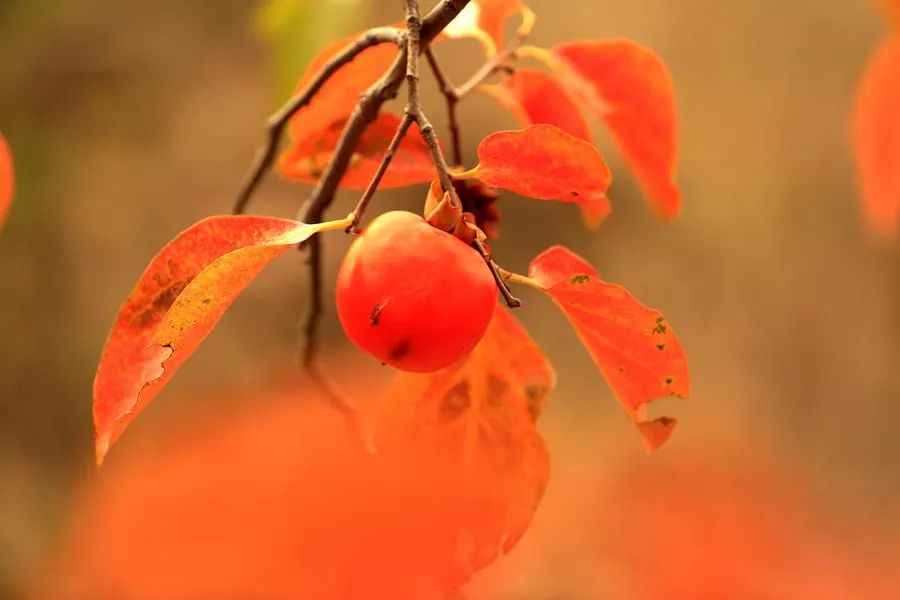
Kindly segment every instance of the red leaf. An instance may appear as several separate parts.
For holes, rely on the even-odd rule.
[[[449,590],[466,580],[472,572],[490,564],[515,545],[527,528],[540,501],[549,476],[548,454],[543,440],[534,426],[547,395],[555,383],[555,374],[541,351],[514,318],[498,305],[494,318],[483,339],[468,357],[447,369],[431,374],[400,373],[395,378],[382,414],[380,453],[407,453],[414,447],[430,472],[441,473],[435,495],[448,498],[442,516],[452,536],[450,547],[459,572],[450,581]]]
[[[333,122],[329,127],[303,139],[298,139],[279,157],[278,168],[283,176],[289,179],[310,183],[316,182],[329,162],[347,119]],[[381,113],[363,134],[341,183],[341,187],[357,190],[365,189],[378,167],[400,121],[398,117],[389,113]],[[416,127],[411,127],[401,143],[381,181],[379,189],[394,188],[431,181],[435,173],[429,150]]]
[[[561,45],[553,49],[553,55],[562,61],[552,61],[564,81],[608,127],[617,145],[627,160],[660,216],[667,219],[677,216],[681,208],[681,196],[675,181],[677,158],[676,110],[673,83],[665,65],[656,53],[649,49],[625,39],[578,41]]]
[[[503,107],[511,111],[523,127],[535,124],[546,124],[553,125],[571,135],[591,143],[592,139],[589,127],[579,106],[572,98],[556,77],[532,68],[519,68],[500,84],[482,86],[480,89],[494,97]]]
[[[0,230],[2,228],[11,205],[13,197],[15,176],[11,149],[2,134],[0,134]]]
[[[217,216],[198,222],[164,247],[153,259],[121,308],[104,347],[94,383],[94,414],[97,462],[101,463],[109,448],[138,413],[156,396],[215,326],[225,311],[244,288],[269,262],[289,248],[334,223],[310,225],[283,219],[246,216]]]
[[[648,449],[652,450],[666,440],[675,422],[669,419],[647,423],[645,404],[664,396],[688,397],[690,390],[688,367],[682,346],[664,318],[658,311],[643,306],[620,286],[604,282],[589,263],[562,246],[555,246],[540,255],[531,263],[529,274],[553,299],[569,319],[589,353],[627,413],[637,425]]]
[[[869,226],[876,233],[886,238],[895,239],[900,231],[900,35],[894,34],[885,40],[874,53],[859,83],[853,122],[853,138],[862,205]]]
[[[491,186],[504,188],[523,195],[541,199],[559,200],[583,205],[595,202],[604,197],[611,180],[609,169],[597,149],[590,143],[571,135],[552,125],[538,124],[522,130],[497,132],[486,137],[478,146],[479,166],[456,177],[463,178],[476,178]]]
[[[468,37],[480,40],[484,46],[487,54],[491,55],[504,47],[504,30],[506,21],[511,17],[519,14],[523,15],[523,29],[529,30],[534,17],[530,10],[519,0],[475,0],[468,4],[443,32],[449,38],[463,38]]]

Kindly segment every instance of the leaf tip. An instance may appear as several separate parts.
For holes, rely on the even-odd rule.
[[[95,440],[95,457],[96,465],[98,468],[102,466],[109,449],[110,443],[110,437],[109,433],[97,433]]]
[[[641,437],[647,455],[651,455],[663,445],[669,439],[677,424],[677,420],[673,418],[664,416],[650,421],[637,422],[636,426]]]

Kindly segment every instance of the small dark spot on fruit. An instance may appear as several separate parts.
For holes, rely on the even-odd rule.
[[[663,351],[664,350],[666,346],[665,343],[658,343],[657,345],[656,343],[656,347],[659,351]]]
[[[211,303],[211,299],[209,298],[204,298],[202,301],[203,304],[206,305],[210,304]]]
[[[590,276],[583,274],[578,274],[571,277],[570,282],[572,284],[582,284],[586,283],[590,280]]]
[[[401,359],[409,353],[411,349],[411,342],[407,337],[394,345],[390,350],[388,354],[389,357],[393,362]]]
[[[390,298],[386,298],[381,302],[374,307],[371,312],[369,316],[369,322],[372,327],[378,325],[380,315],[386,306],[389,302]]]
[[[652,329],[651,333],[656,334],[664,334],[667,332],[667,328],[662,318],[657,318],[656,322],[656,326]]]
[[[672,377],[665,377],[664,380],[663,380],[666,385],[672,385],[674,382],[674,378]]]

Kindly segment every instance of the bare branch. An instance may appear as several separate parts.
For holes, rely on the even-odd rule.
[[[359,223],[368,205],[379,185],[383,176],[390,164],[404,137],[414,120],[410,115],[404,115],[376,171],[353,211],[353,220],[346,230],[347,233],[357,233],[359,230]]]
[[[401,30],[394,28],[374,28],[366,32],[332,58],[328,60],[305,88],[268,119],[267,124],[267,141],[259,150],[240,190],[233,209],[235,215],[243,212],[253,193],[274,161],[278,146],[285,127],[292,116],[303,107],[309,104],[328,79],[367,48],[387,42],[402,43],[404,34]]]
[[[482,256],[489,268],[503,298],[509,308],[517,308],[521,306],[521,301],[512,294],[502,273],[503,271],[493,260],[490,253],[482,242],[477,239],[473,241],[472,245]]]
[[[456,89],[444,73],[433,52],[430,46],[425,49],[425,54],[440,90],[445,99],[447,109],[448,121],[448,127],[450,132],[453,161],[454,166],[461,166],[463,162],[461,140],[461,134],[457,116],[457,107],[459,100]]]

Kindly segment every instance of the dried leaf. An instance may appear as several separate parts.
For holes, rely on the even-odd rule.
[[[900,34],[894,34],[883,41],[870,60],[859,83],[853,122],[853,139],[862,206],[869,226],[876,234],[889,239],[896,239],[900,230]]]
[[[11,150],[4,136],[0,133],[0,229],[2,229],[13,199],[15,175]]]
[[[435,486],[434,496],[444,498],[443,517],[457,570],[449,574],[448,589],[452,589],[473,572],[488,565],[513,547],[529,525],[549,477],[548,453],[534,425],[548,392],[555,385],[555,375],[545,357],[516,320],[498,305],[494,319],[481,342],[466,359],[442,371],[428,375],[401,373],[395,378],[382,413],[379,453],[408,453],[413,446],[431,474],[421,479]]]
[[[677,138],[674,87],[668,70],[656,52],[626,39],[609,40],[577,41],[559,45],[551,51],[556,60],[550,60],[561,78],[595,115],[604,121],[617,144],[660,216],[668,220],[677,216],[681,208],[681,196],[675,180],[677,163]]]
[[[669,396],[687,397],[690,393],[688,368],[684,351],[674,332],[660,313],[641,304],[620,286],[604,282],[589,263],[562,246],[554,246],[533,260],[528,273],[566,314],[592,358],[629,416],[636,423],[649,451],[666,440],[675,422],[670,418],[647,423],[646,404],[660,397]]]
[[[476,178],[491,186],[504,188],[523,195],[535,198],[571,202],[582,205],[591,203],[604,196],[611,180],[609,169],[597,149],[590,143],[571,135],[552,125],[538,124],[522,130],[496,132],[484,138],[478,147],[479,164],[476,168],[456,176],[460,178]]]
[[[462,205],[463,211],[472,214],[476,224],[485,234],[487,239],[491,240],[498,239],[499,235],[500,212],[497,202],[500,193],[495,189],[477,180],[464,180],[454,179],[453,184]]]
[[[93,411],[96,434],[95,448],[98,464],[102,461],[109,448],[134,418],[162,389],[177,370],[191,355],[217,323],[225,311],[244,288],[269,262],[292,246],[306,239],[329,224],[310,225],[283,219],[246,216],[218,216],[204,219],[185,231],[164,247],[153,259],[121,308],[104,347],[94,383]]]

